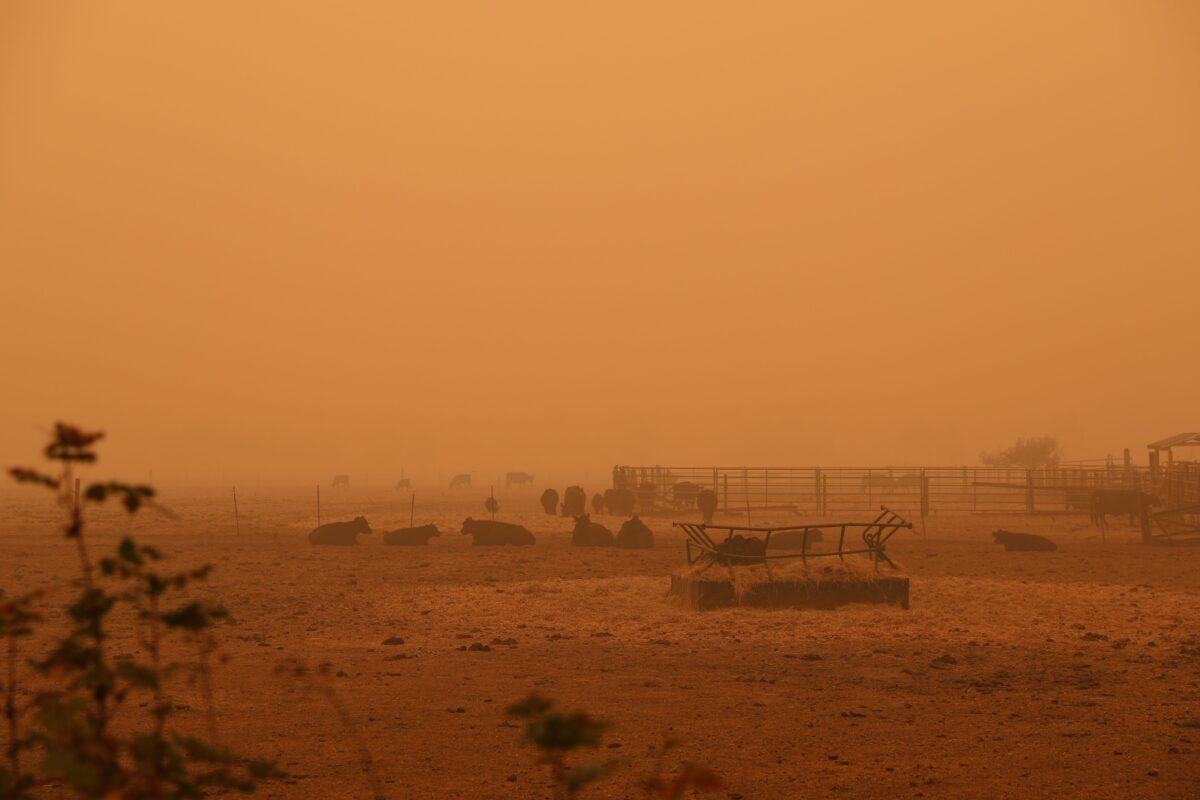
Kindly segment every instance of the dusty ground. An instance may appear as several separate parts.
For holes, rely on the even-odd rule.
[[[483,516],[481,491],[454,496],[434,490],[418,508],[418,522],[433,520],[449,534],[425,548],[384,548],[375,534],[356,548],[310,548],[304,538],[313,523],[307,496],[260,491],[242,494],[243,534],[237,538],[226,497],[166,495],[181,519],[142,518],[124,527],[117,513],[102,513],[92,535],[96,550],[112,544],[122,529],[158,544],[181,566],[211,561],[218,567],[210,587],[238,618],[224,640],[229,662],[218,677],[221,732],[237,750],[279,760],[292,777],[265,789],[263,796],[285,798],[369,797],[359,752],[328,703],[306,684],[277,678],[274,667],[286,657],[333,665],[337,697],[369,751],[387,797],[547,797],[546,776],[505,716],[504,707],[533,690],[613,722],[600,756],[625,762],[615,778],[584,793],[593,797],[632,797],[635,777],[653,765],[649,753],[667,734],[683,742],[669,766],[688,758],[713,767],[729,784],[717,797],[985,797],[1196,798],[1200,791],[1200,551],[1138,545],[1133,529],[1119,529],[1103,543],[1082,518],[931,517],[926,534],[901,533],[891,550],[912,577],[912,609],[858,606],[830,612],[733,609],[700,613],[678,607],[665,597],[669,572],[683,563],[683,541],[664,518],[649,520],[659,542],[649,553],[571,549],[567,523],[539,513],[535,491],[499,494],[503,518],[525,523],[539,536],[534,548],[474,548],[457,531],[465,515]],[[75,568],[75,554],[53,531],[54,507],[32,491],[0,499],[0,586],[13,591],[62,582]],[[326,520],[366,513],[377,532],[406,523],[407,507],[392,494],[357,489],[324,499]],[[1061,545],[1055,554],[1005,553],[987,535],[996,527],[1044,533]],[[200,723],[200,700],[184,688],[181,720]],[[485,653],[458,649],[477,641],[491,646]],[[754,522],[797,520],[780,513]]]

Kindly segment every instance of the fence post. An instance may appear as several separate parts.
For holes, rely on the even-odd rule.
[[[1026,469],[1026,514],[1034,514],[1034,487],[1033,470]]]
[[[723,477],[722,508],[723,511],[728,511],[729,496],[729,477],[727,473]]]
[[[920,471],[919,481],[920,489],[920,513],[923,519],[929,515],[929,479],[926,474],[924,467]]]

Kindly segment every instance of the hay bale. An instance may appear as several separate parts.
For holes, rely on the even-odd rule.
[[[831,609],[850,603],[887,603],[909,608],[909,577],[891,570],[881,571],[869,559],[857,557],[842,559],[820,558],[805,563],[799,559],[774,562],[769,572],[765,563],[731,568],[698,562],[672,575],[670,592],[695,609],[705,609],[739,605],[775,608],[814,608]]]

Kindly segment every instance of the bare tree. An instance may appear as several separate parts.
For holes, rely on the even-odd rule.
[[[996,467],[1018,467],[1030,469],[1056,465],[1061,459],[1060,445],[1057,436],[1045,435],[1040,437],[1020,438],[1010,447],[980,454],[980,460],[984,465]]]

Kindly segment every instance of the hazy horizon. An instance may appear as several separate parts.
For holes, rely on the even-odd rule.
[[[573,7],[547,2],[483,8],[306,2],[182,7],[142,1],[117,4],[8,3],[0,7],[0,339],[7,384],[0,405],[0,460],[36,464],[46,429],[58,418],[107,431],[101,472],[210,483],[241,476],[288,483],[344,473],[435,484],[450,474],[605,475],[612,465],[962,465],[1021,436],[1058,435],[1067,459],[1146,454],[1146,442],[1199,426],[1196,311],[1186,302],[1200,290],[1200,6],[1189,2],[763,3],[751,8],[704,2]]]

